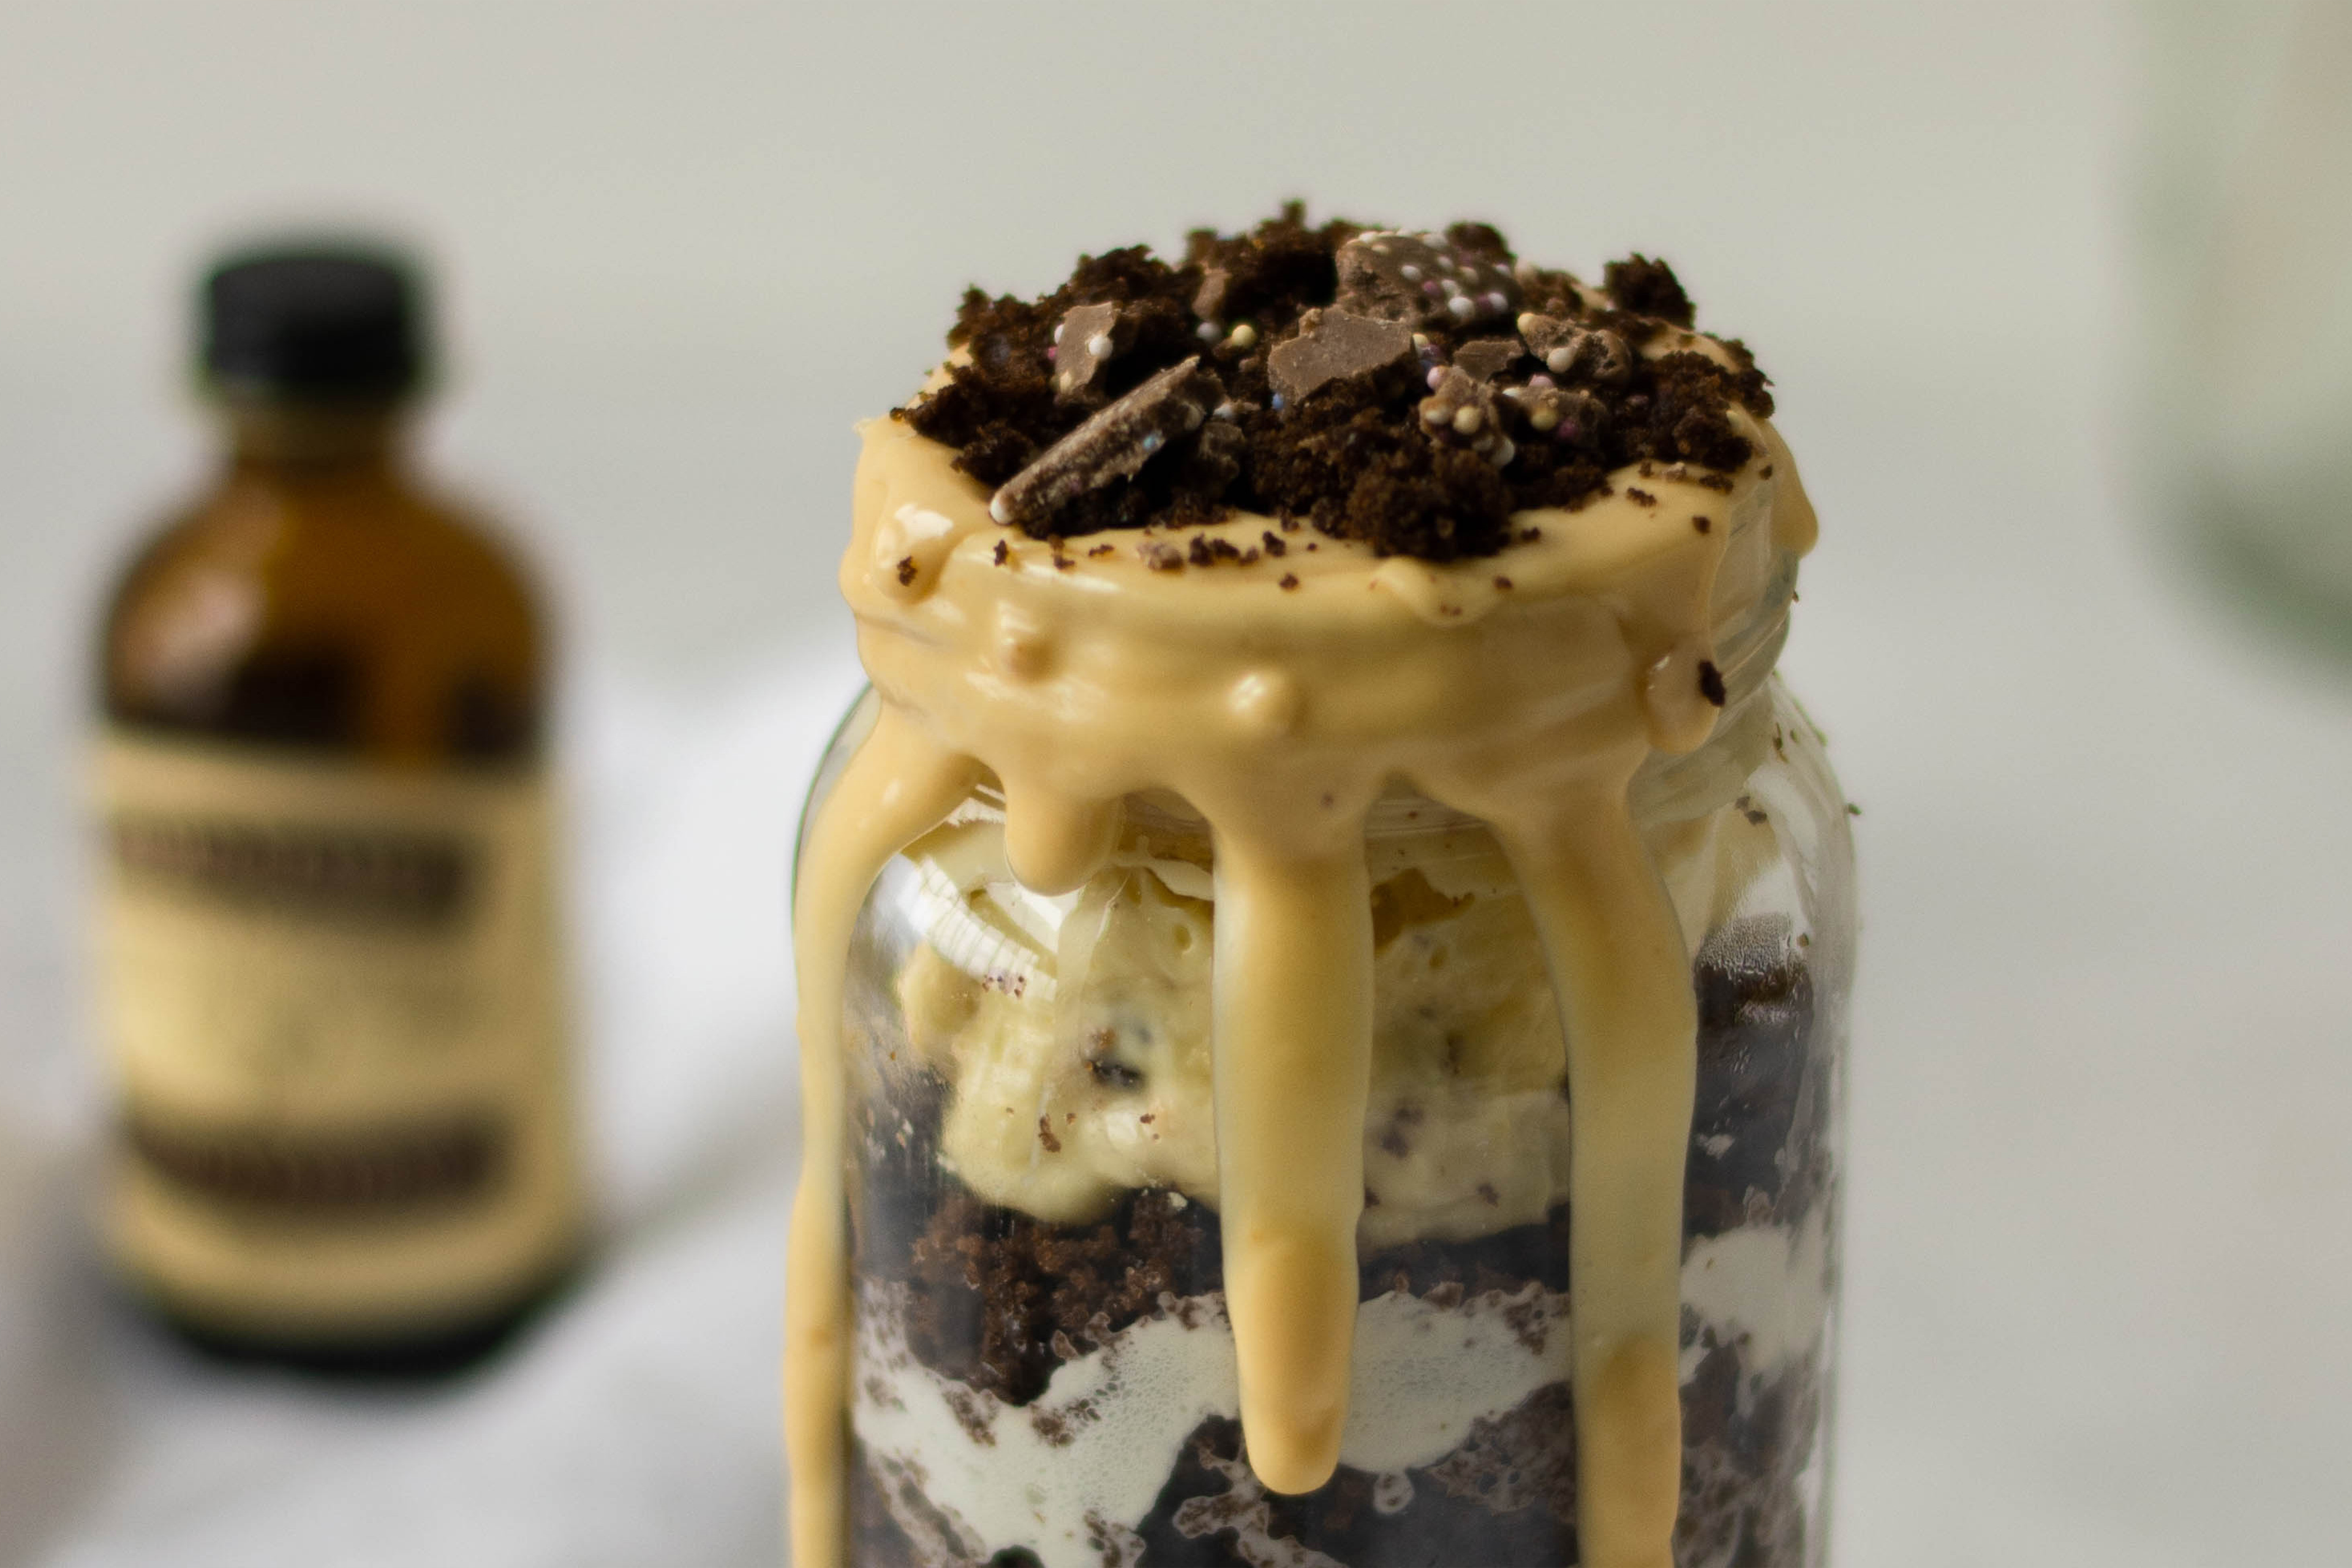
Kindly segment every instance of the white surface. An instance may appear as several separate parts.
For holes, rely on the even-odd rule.
[[[410,4],[156,3],[0,9],[0,1563],[90,1564],[761,1564],[775,1559],[774,1322],[789,1093],[781,923],[784,844],[814,725],[846,644],[821,562],[843,525],[851,419],[903,395],[965,277],[1034,290],[1079,247],[1250,216],[1291,188],[1368,215],[1492,214],[1538,253],[1586,263],[1639,244],[1672,256],[1706,309],[1762,352],[1826,527],[1787,660],[1857,799],[1867,929],[1857,1018],[1839,1533],[1853,1568],[2163,1568],[2339,1558],[2336,1494],[2352,1457],[2352,1272],[2341,1215],[2352,1180],[2352,1015],[2339,994],[2352,941],[2352,700],[2339,671],[2247,650],[2156,574],[2115,460],[2126,32],[2114,6],[2040,0],[1727,6],[1190,7],[1173,35],[1183,86],[1155,81],[1137,32],[1150,8]],[[192,1367],[106,1309],[70,1222],[98,1103],[78,1045],[79,862],[69,787],[81,643],[101,567],[196,450],[170,400],[181,278],[207,237],[320,198],[406,219],[441,246],[464,343],[445,453],[461,475],[496,475],[572,605],[595,1099],[615,1237],[608,1268],[516,1357],[466,1388],[419,1399],[353,1399]],[[945,138],[952,91],[988,105]],[[1486,31],[1500,54],[1447,53]]]

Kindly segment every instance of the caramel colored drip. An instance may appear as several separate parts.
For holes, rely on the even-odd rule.
[[[1330,1479],[1347,1412],[1371,1020],[1371,931],[1362,831],[1372,801],[1400,784],[1491,824],[1535,912],[1570,1045],[1573,1358],[1582,1472],[1580,1523],[1588,1568],[1668,1568],[1681,1470],[1677,1382],[1682,1182],[1693,1096],[1696,1027],[1685,932],[1631,818],[1627,785],[1651,751],[1687,752],[1711,734],[1714,636],[1755,605],[1780,552],[1810,544],[1813,521],[1777,436],[1749,421],[1760,451],[1726,494],[1662,472],[1635,479],[1654,504],[1616,494],[1572,513],[1530,511],[1518,521],[1538,532],[1499,557],[1435,565],[1298,532],[1280,557],[1258,548],[1276,522],[1244,515],[1201,531],[1255,556],[1209,567],[1152,571],[1162,532],[1104,534],[1056,548],[993,525],[984,488],[951,468],[952,452],[886,420],[866,426],[852,544],[840,575],[883,714],[817,820],[799,891],[797,929],[807,1152],[792,1244],[787,1377],[798,1568],[842,1563],[847,1282],[844,1237],[842,976],[855,911],[887,858],[945,815],[984,768],[1002,788],[1013,870],[1043,892],[1076,888],[1103,862],[1129,795],[1171,791],[1208,823],[1215,848],[1214,1091],[1225,1270],[1249,1462],[1273,1490],[1306,1492]]]
[[[804,1132],[803,1169],[791,1219],[783,1363],[786,1447],[791,1468],[792,1562],[800,1564],[838,1564],[844,1561],[849,1284],[844,1222],[846,1106],[841,1027],[850,935],[866,891],[889,858],[943,817],[969,793],[978,771],[963,758],[939,751],[904,714],[885,710],[826,800],[812,827],[796,891],[794,919]]]
[[[1213,1052],[1220,1202],[1227,1262],[1226,1307],[1237,1346],[1242,1413],[1252,1467],[1272,1490],[1301,1493],[1325,1483],[1335,1470],[1347,1415],[1358,1288],[1355,1240],[1363,1198],[1363,1129],[1370,1073],[1372,931],[1360,814],[1352,813],[1305,850],[1221,834],[1216,846]]]

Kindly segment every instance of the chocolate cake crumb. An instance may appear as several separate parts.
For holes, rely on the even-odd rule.
[[[900,559],[896,564],[895,573],[897,580],[902,586],[911,584],[919,574],[917,563],[911,555]]]
[[[1727,696],[1727,689],[1719,668],[1711,661],[1701,661],[1698,668],[1698,683],[1702,695],[1713,705],[1718,708],[1725,706]]]
[[[1637,488],[1628,487],[1624,492],[1628,499],[1643,507],[1654,507],[1657,503],[1657,499],[1654,494]]]
[[[1635,254],[1604,267],[1603,287],[1623,310],[1638,315],[1655,317],[1686,329],[1694,325],[1695,307],[1669,265]]]
[[[1279,580],[1278,586],[1285,591],[1292,590],[1299,587],[1299,580],[1295,574],[1286,573]]]
[[[999,566],[1006,566],[1010,558],[1010,547],[1004,540],[999,540],[994,546],[992,553],[993,563]]]
[[[1370,229],[1343,220],[1310,226],[1301,204],[1241,235],[1196,231],[1174,265],[1138,246],[1084,258],[1057,289],[1034,301],[967,290],[948,342],[961,352],[940,384],[894,415],[956,452],[955,466],[997,490],[997,517],[1034,537],[1072,539],[1109,529],[1199,527],[1243,509],[1369,545],[1375,552],[1443,561],[1496,554],[1525,537],[1509,527],[1512,513],[1544,507],[1575,510],[1612,492],[1608,474],[1645,461],[1720,491],[1755,453],[1730,410],[1769,416],[1769,383],[1738,340],[1720,340],[1730,365],[1674,343],[1696,320],[1689,298],[1667,264],[1637,255],[1607,266],[1602,293],[1517,258],[1494,226],[1463,222],[1436,234]],[[1441,388],[1445,418],[1433,422],[1423,408]]]
[[[1711,520],[1705,515],[1694,514],[1691,520],[1696,531],[1703,535],[1711,531]]]

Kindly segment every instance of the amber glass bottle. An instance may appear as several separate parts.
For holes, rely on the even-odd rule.
[[[467,1361],[495,1344],[577,1258],[583,1211],[568,1083],[544,738],[548,676],[543,628],[529,586],[476,521],[419,486],[405,443],[423,376],[423,312],[415,271],[392,252],[307,247],[240,256],[214,270],[202,293],[202,370],[227,451],[209,489],[154,533],[121,577],[105,615],[100,654],[100,1025],[119,1092],[106,1225],[118,1264],[143,1299],[190,1336],[219,1349],[332,1367],[422,1370]]]

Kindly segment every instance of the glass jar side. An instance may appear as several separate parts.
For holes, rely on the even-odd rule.
[[[882,1563],[1241,1563],[1302,1548],[1345,1565],[1419,1563],[1433,1552],[1513,1566],[1576,1562],[1573,1399],[1568,1380],[1568,1126],[1564,1045],[1534,931],[1504,859],[1482,827],[1422,802],[1385,805],[1370,836],[1376,959],[1375,1078],[1368,1123],[1354,1408],[1339,1477],[1304,1498],[1265,1494],[1243,1460],[1221,1280],[1208,1061],[1212,847],[1168,802],[1134,802],[1114,862],[1076,894],[1047,899],[1011,877],[992,803],[979,796],[887,868],[859,919],[849,970],[851,1205],[857,1348],[853,1383],[852,1561]],[[1685,1192],[1683,1511],[1677,1561],[1780,1568],[1820,1561],[1827,1458],[1843,1012],[1853,953],[1852,873],[1843,805],[1802,711],[1774,682],[1729,723],[1703,787],[1650,785],[1645,829],[1693,939],[1701,1065]]]

